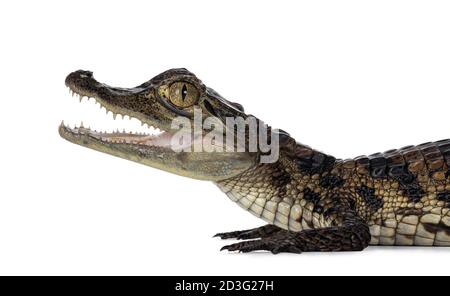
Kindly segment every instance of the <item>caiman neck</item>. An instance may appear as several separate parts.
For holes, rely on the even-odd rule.
[[[241,174],[230,179],[218,181],[218,185],[231,182],[238,180],[242,180],[245,176],[253,176],[256,178],[246,179],[249,186],[254,184],[256,188],[263,185],[268,186],[275,186],[283,187],[290,182],[285,181],[289,179],[302,180],[307,179],[314,183],[314,180],[319,180],[322,175],[332,173],[340,167],[337,165],[343,162],[328,154],[321,152],[303,144],[296,142],[292,137],[287,139],[280,140],[280,155],[278,161],[274,163],[260,164],[253,167]],[[283,182],[280,183],[277,176],[282,176]],[[261,183],[262,179],[273,183]],[[274,181],[274,177],[278,182]]]
[[[334,171],[339,169],[339,161],[331,156],[294,141],[282,144],[280,151],[280,157],[277,162],[268,164],[260,164],[235,177],[225,180],[216,183],[228,196],[232,200],[248,211],[270,223],[286,229],[295,231],[322,226],[331,226],[335,217],[312,219],[314,211],[316,214],[326,212],[327,206],[319,204],[328,190],[323,189],[329,185],[323,182],[340,182],[334,178],[338,173]]]

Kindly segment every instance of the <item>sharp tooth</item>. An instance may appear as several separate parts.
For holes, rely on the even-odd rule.
[[[84,128],[83,121],[81,121],[80,126],[80,128]]]
[[[79,102],[81,103],[83,99],[83,96],[80,95],[79,98]]]

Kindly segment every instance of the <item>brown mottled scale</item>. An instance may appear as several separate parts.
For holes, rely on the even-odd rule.
[[[347,160],[337,160],[332,157],[295,142],[285,144],[282,148],[279,161],[272,164],[262,164],[234,178],[216,183],[230,198],[245,209],[269,223],[294,232],[338,226],[342,223],[342,209],[351,209],[369,225],[372,238],[371,245],[433,245],[450,246],[450,140],[441,141],[406,147]]]
[[[383,206],[378,209],[372,209],[366,205],[365,201],[357,197],[357,199],[362,206],[358,214],[365,217],[370,227],[372,238],[371,244],[390,245],[450,245],[450,222],[448,193],[450,189],[449,169],[450,165],[450,139],[437,142],[405,147],[397,150],[392,150],[367,156],[358,157],[354,160],[349,160],[342,163],[343,170],[354,170],[353,177],[357,183],[374,189],[374,196],[383,200]],[[351,169],[354,163],[355,168]]]

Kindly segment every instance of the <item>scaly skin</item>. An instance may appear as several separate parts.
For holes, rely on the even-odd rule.
[[[298,143],[284,131],[269,130],[269,137],[279,136],[280,152],[278,161],[274,163],[258,163],[262,152],[217,152],[211,153],[173,152],[164,140],[174,136],[169,123],[177,116],[184,116],[192,121],[193,107],[200,108],[203,118],[214,116],[225,126],[225,117],[237,117],[250,118],[239,104],[227,101],[185,69],[172,69],[135,88],[127,89],[110,87],[95,80],[91,72],[77,71],[67,77],[66,84],[71,90],[82,96],[94,97],[99,103],[114,113],[125,114],[167,131],[164,135],[156,137],[119,133],[99,133],[82,127],[73,129],[61,124],[59,131],[62,137],[77,144],[180,175],[192,178],[212,181],[234,201],[246,210],[266,221],[268,225],[256,229],[216,234],[223,239],[235,238],[247,240],[222,248],[232,251],[249,252],[259,250],[267,250],[272,252],[343,251],[361,250],[369,245],[450,246],[450,140],[412,146],[348,160],[340,160]],[[225,127],[223,136],[230,132]],[[247,134],[246,143],[250,140]]]
[[[269,223],[293,232],[339,226],[343,224],[342,213],[350,209],[370,228],[371,245],[395,245],[450,246],[450,185],[448,169],[450,162],[450,139],[438,142],[414,146],[344,161],[338,160],[293,142],[292,147],[284,150],[279,163],[268,165],[261,165],[238,176],[217,183],[222,190],[242,207]],[[350,206],[342,208],[340,204],[344,198]],[[230,237],[239,237],[240,232]],[[231,235],[222,234],[225,239]]]

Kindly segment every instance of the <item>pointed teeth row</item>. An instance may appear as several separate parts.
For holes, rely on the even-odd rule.
[[[104,108],[107,116],[111,113],[112,115],[113,120],[116,120],[120,115],[120,119],[124,120],[124,119],[128,118],[128,120],[136,119],[137,120],[142,124],[140,125],[149,129],[153,129],[156,133],[161,133],[165,131],[157,127],[155,127],[147,123],[143,122],[139,119],[125,114],[115,113],[109,109],[94,97],[92,97],[94,100],[95,104],[99,104],[100,109]],[[88,96],[84,96],[74,91],[70,88],[69,89],[69,93],[73,96],[71,97],[78,96],[80,103],[86,97],[88,102],[92,98]],[[135,133],[138,134],[147,135],[147,133]],[[83,128],[83,125],[81,123],[80,128]]]
[[[110,110],[108,110],[106,106],[102,104],[98,100],[93,97],[92,97],[97,105],[98,103],[100,108],[100,109],[104,108],[107,115],[108,115],[109,112],[113,113],[113,115],[114,119],[115,119],[117,115],[121,115],[123,120],[124,116],[125,115],[120,114],[116,114]],[[92,98],[91,97],[82,95],[74,91],[70,88],[69,89],[69,93],[73,96],[71,97],[77,96],[79,99],[80,103],[82,102],[83,98],[85,98],[86,97],[88,101]]]
[[[95,133],[102,134],[110,134],[108,135],[115,134],[127,134],[132,135],[153,136],[157,136],[164,132],[164,131],[161,130],[152,126],[150,127],[153,128],[156,133],[157,134],[152,134],[144,132],[128,131],[125,129],[119,130],[117,127],[115,130],[111,131],[96,130],[91,130],[89,126],[85,127],[84,123],[82,120],[79,125],[75,124],[72,128],[71,125],[67,124],[63,121],[60,123],[67,128],[75,130],[94,131]]]
[[[149,129],[153,129],[156,133],[157,134],[142,132],[132,131],[128,131],[125,129],[120,130],[117,128],[113,131],[105,131],[91,130],[89,126],[85,127],[84,123],[82,120],[79,125],[75,124],[72,128],[70,124],[66,124],[63,120],[61,123],[61,125],[69,129],[76,130],[93,131],[100,134],[123,134],[138,135],[153,136],[157,136],[165,132],[161,130],[152,126],[149,127]]]
[[[102,136],[101,140],[104,142],[113,143],[122,143],[124,144],[128,142],[124,139],[115,139],[103,138]]]
[[[88,101],[91,97],[80,95],[82,94],[77,93],[69,88],[69,92],[73,98],[74,97],[76,96],[78,97],[80,102],[82,102],[83,98],[85,98],[86,97]]]
[[[100,137],[100,138],[103,142],[110,143],[128,144],[142,144],[141,142],[133,139],[116,139],[112,138]]]
[[[114,131],[108,132],[110,131],[105,131],[91,130],[90,127],[84,127],[84,123],[82,121],[79,126],[75,124],[72,128],[69,124],[65,124],[63,120],[61,124],[65,127],[75,131],[78,132],[88,131],[103,135],[120,134],[136,135],[145,136],[159,136],[157,135],[153,135],[146,133],[143,132],[127,131],[123,128],[121,132],[118,128]]]

